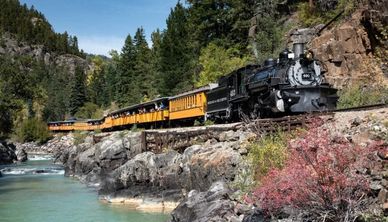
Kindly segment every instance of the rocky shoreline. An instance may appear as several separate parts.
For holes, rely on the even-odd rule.
[[[163,153],[142,152],[140,132],[122,131],[96,134],[92,133],[57,135],[45,145],[41,146],[31,143],[27,144],[17,144],[2,143],[0,155],[2,163],[11,163],[18,160],[16,153],[32,155],[38,153],[43,153],[53,155],[56,163],[64,166],[66,176],[73,177],[98,191],[100,201],[110,204],[122,204],[139,211],[171,213],[171,222],[186,221],[231,221],[240,222],[267,221],[259,208],[242,201],[241,192],[233,185],[241,169],[245,167],[244,160],[249,150],[248,144],[256,136],[246,129],[239,128],[234,131],[221,132],[204,142],[189,146],[179,152],[171,149],[164,149]],[[341,113],[326,118],[325,123],[321,126],[330,129],[331,133],[339,135],[356,144],[364,146],[373,142],[377,138],[388,134],[387,126],[388,108],[383,108],[378,110]],[[367,200],[372,210],[382,211],[387,210],[388,187],[387,166],[388,156],[383,152],[371,168],[364,172],[370,180],[371,195]],[[285,209],[282,221],[302,221],[293,212],[289,212]]]
[[[100,141],[96,142],[91,135],[85,135],[83,140],[77,145],[67,142],[74,139],[70,136],[65,139],[56,137],[45,146],[45,150],[52,150],[55,157],[55,161],[64,165],[65,169],[65,175],[77,178],[82,182],[97,189],[101,200],[113,204],[126,204],[137,209],[154,211],[158,209],[163,212],[171,212],[184,199],[191,190],[205,191],[211,187],[214,182],[221,181],[228,183],[233,181],[244,155],[246,155],[246,151],[241,150],[242,145],[249,139],[249,133],[240,130],[235,132],[231,131],[221,133],[202,144],[193,145],[187,148],[181,153],[171,149],[157,155],[151,152],[142,152],[140,133],[136,132],[116,132],[99,134]]]
[[[85,132],[65,135],[59,134],[44,145],[39,145],[35,143],[4,143],[0,148],[4,149],[1,153],[5,164],[26,160],[36,155],[50,155],[54,157],[54,162],[63,166],[65,170],[65,176],[73,177],[90,187],[95,188],[98,192],[100,201],[112,204],[124,204],[141,211],[145,211],[170,213],[194,190],[204,192],[213,186],[215,182],[222,181],[226,184],[233,182],[243,158],[247,153],[245,146],[254,135],[241,129],[215,134],[203,143],[190,146],[178,152],[169,148],[161,153],[143,152],[141,144],[141,133],[126,131],[94,134]]]

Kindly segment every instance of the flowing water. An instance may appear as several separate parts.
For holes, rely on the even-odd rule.
[[[0,166],[3,177],[0,177],[0,221],[3,222],[68,222],[106,222],[110,221],[119,222],[123,221],[130,222],[160,222],[168,220],[169,216],[165,214],[139,212],[122,205],[112,205],[99,202],[95,191],[78,182],[77,180],[63,176],[64,170],[60,167],[51,163],[43,157],[38,157],[33,161],[29,161],[23,164]]]

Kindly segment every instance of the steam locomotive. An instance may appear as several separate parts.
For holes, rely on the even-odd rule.
[[[280,115],[329,110],[335,108],[338,100],[337,90],[325,82],[324,78],[322,66],[314,57],[313,52],[305,51],[304,43],[294,43],[292,52],[287,49],[280,53],[277,60],[269,59],[265,61],[263,65],[250,65],[237,70],[226,76],[219,79],[218,86],[207,92],[207,118],[218,121],[240,119],[243,115],[252,118],[257,118],[272,117]]]
[[[277,60],[269,59],[262,65],[249,65],[239,69],[219,79],[218,84],[212,84],[171,97],[158,98],[151,101],[130,106],[110,113],[100,119],[92,120],[77,120],[52,122],[48,123],[49,130],[56,131],[93,130],[100,130],[109,131],[137,125],[145,128],[158,127],[178,126],[182,123],[192,123],[196,120],[212,119],[216,122],[227,122],[241,120],[242,117],[256,118],[273,117],[282,115],[334,109],[338,100],[337,91],[324,81],[322,66],[314,57],[311,52],[305,52],[303,44],[298,43],[293,45],[293,51],[286,50],[282,52]]]

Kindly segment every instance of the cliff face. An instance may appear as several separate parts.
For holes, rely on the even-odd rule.
[[[78,56],[70,54],[64,54],[60,55],[52,52],[48,52],[44,50],[44,45],[30,45],[24,42],[17,41],[11,34],[7,33],[3,33],[0,37],[0,55],[5,55],[13,57],[24,56],[28,56],[35,59],[39,61],[43,61],[47,66],[50,65],[59,66],[68,70],[70,74],[75,74],[75,67],[79,66],[84,67],[85,71],[88,65],[86,60]]]
[[[329,82],[340,88],[347,84],[361,81],[370,83],[371,82],[384,85],[388,85],[388,72],[387,59],[388,55],[387,51],[388,47],[387,34],[386,35],[388,20],[387,10],[388,4],[388,0],[370,0],[368,4],[362,8],[354,12],[350,17],[333,28],[322,32],[320,36],[313,39],[310,47],[318,59],[322,61],[327,72],[326,77]]]

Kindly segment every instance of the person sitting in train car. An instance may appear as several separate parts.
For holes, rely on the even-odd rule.
[[[158,111],[160,110],[160,108],[157,103],[154,103],[155,110]]]
[[[161,102],[159,108],[160,106],[160,110],[162,110],[166,108],[166,107],[163,102]]]

